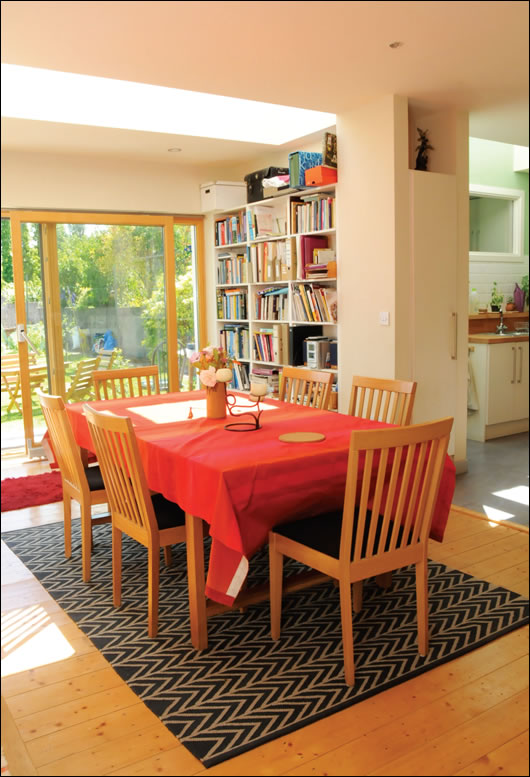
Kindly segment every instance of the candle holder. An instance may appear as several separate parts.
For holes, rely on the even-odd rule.
[[[250,393],[250,398],[254,401],[251,407],[256,409],[240,413],[234,413],[233,409],[237,408],[250,407],[247,405],[238,405],[236,395],[227,393],[226,402],[230,415],[238,417],[250,415],[253,421],[242,421],[227,423],[224,428],[229,431],[240,432],[255,431],[260,429],[260,416],[263,411],[260,407],[260,402],[267,389],[265,385],[259,384],[251,384]]]

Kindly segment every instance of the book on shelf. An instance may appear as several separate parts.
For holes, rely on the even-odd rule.
[[[249,333],[248,326],[237,324],[225,324],[223,328],[219,331],[219,343],[230,355],[233,359],[249,359]]]
[[[259,361],[279,363],[284,363],[285,355],[288,354],[288,324],[273,324],[272,326],[262,327],[257,327],[253,333],[255,353]]]
[[[325,132],[323,137],[322,158],[322,165],[328,167],[337,168],[337,137],[335,133]]]
[[[336,261],[336,254],[335,249],[331,248],[315,248],[313,251],[313,262],[316,264],[325,264],[330,261]]]
[[[238,362],[234,362],[232,369],[232,381],[230,382],[230,386],[237,390],[249,390],[249,380],[248,365]]]
[[[305,271],[306,265],[313,263],[313,252],[315,249],[328,247],[328,238],[324,235],[302,235],[300,238],[300,275],[297,277],[305,278]]]
[[[324,288],[323,293],[330,316],[327,320],[337,323],[338,318],[337,315],[337,293],[336,289],[328,287],[329,288]]]
[[[266,206],[255,206],[253,209],[255,224],[255,237],[269,236],[277,233],[274,228],[273,211],[272,207]]]
[[[288,312],[288,287],[276,287],[261,289],[257,290],[255,296],[255,305],[254,312],[256,320],[283,320],[287,318]]]

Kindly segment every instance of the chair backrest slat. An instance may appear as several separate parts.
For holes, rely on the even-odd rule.
[[[294,367],[284,367],[281,374],[279,394],[279,399],[283,401],[321,409],[328,409],[333,377],[333,373]]]
[[[412,421],[412,415],[417,382],[354,376],[352,382],[352,386],[348,413],[355,416],[402,426],[410,425]]]
[[[92,376],[96,395],[96,399],[113,399],[156,394],[160,393],[158,368],[155,364],[133,368],[113,369],[95,371]]]

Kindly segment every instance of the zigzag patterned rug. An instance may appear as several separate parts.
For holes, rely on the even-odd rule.
[[[118,611],[112,605],[111,538],[109,526],[95,526],[91,584],[84,584],[81,579],[79,523],[74,523],[72,559],[66,560],[63,554],[63,528],[61,523],[2,534],[3,539],[91,640],[131,688],[179,740],[208,767],[342,709],[466,653],[528,622],[528,601],[517,594],[431,561],[429,574],[431,639],[428,657],[422,659],[417,652],[414,572],[410,567],[393,574],[392,590],[383,593],[372,580],[366,582],[362,612],[353,619],[357,684],[351,689],[344,684],[338,589],[331,583],[291,594],[284,599],[281,639],[274,644],[269,635],[269,604],[264,603],[209,619],[209,649],[201,654],[192,649],[189,633],[185,546],[175,546],[171,569],[161,561],[159,635],[154,641],[147,638],[147,573],[145,548],[124,536],[122,606]],[[267,550],[252,559],[252,581],[261,582],[267,579]],[[301,568],[292,562],[285,571],[295,575]]]

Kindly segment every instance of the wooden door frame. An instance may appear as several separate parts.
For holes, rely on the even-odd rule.
[[[60,290],[59,285],[56,243],[56,227],[57,223],[144,226],[158,226],[163,228],[164,266],[166,285],[166,332],[168,348],[168,387],[170,392],[179,390],[178,358],[178,325],[176,309],[174,239],[174,224],[188,225],[196,228],[196,256],[199,346],[206,334],[206,323],[204,249],[204,216],[179,216],[164,214],[126,213],[81,211],[57,211],[14,209],[2,209],[1,216],[10,220],[15,288],[22,289],[22,293],[15,294],[15,309],[17,324],[27,325],[26,319],[21,228],[22,223],[39,223],[43,228],[44,281],[46,285],[46,300],[43,300],[47,326],[50,336],[49,359],[51,391],[64,395],[65,380],[62,344],[62,328],[58,304]],[[18,343],[21,372],[23,418],[26,449],[27,454],[33,444],[33,426],[29,388],[29,367],[27,342]]]

